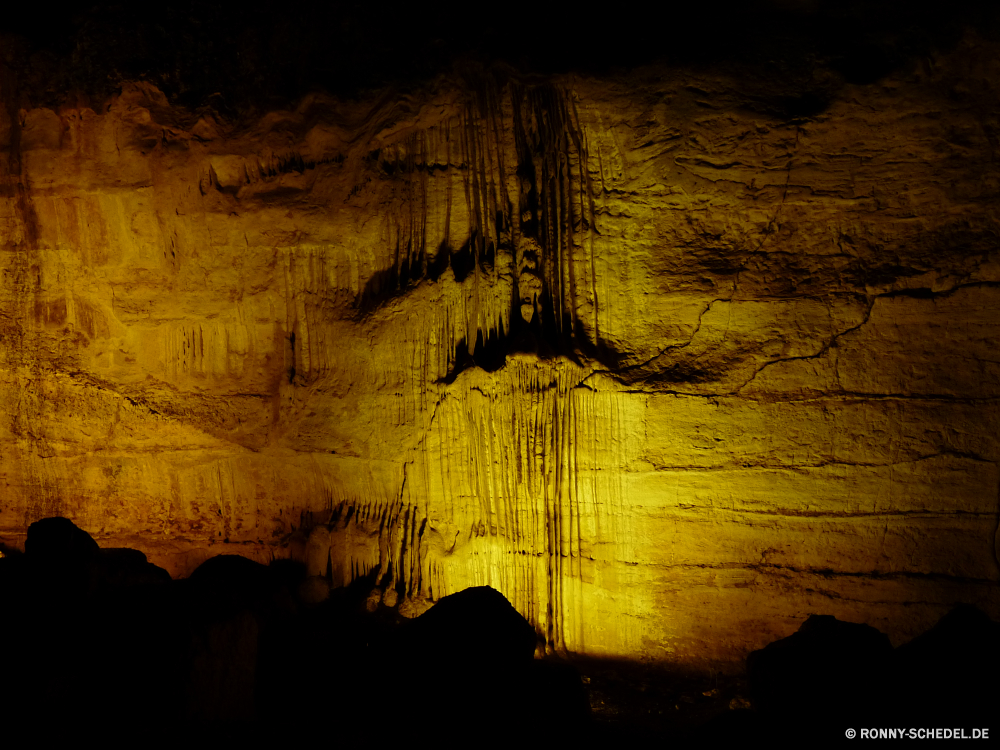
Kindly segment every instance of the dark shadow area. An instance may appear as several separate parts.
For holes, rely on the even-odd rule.
[[[50,518],[30,526],[24,554],[8,550],[0,560],[0,632],[6,655],[0,694],[6,737],[29,737],[40,746],[99,727],[101,739],[211,740],[282,746],[301,741],[356,741],[410,732],[478,734],[488,725],[491,738],[514,740],[526,737],[580,738],[591,724],[580,676],[570,667],[535,660],[536,632],[502,595],[488,587],[473,588],[443,598],[420,617],[408,621],[389,608],[369,604],[375,577],[360,578],[317,603],[302,595],[307,581],[302,564],[279,560],[269,567],[235,555],[216,556],[203,563],[188,579],[175,581],[135,550],[100,549],[93,539],[66,519]]]
[[[574,656],[570,662],[581,674],[589,699],[593,720],[594,747],[608,742],[623,746],[643,746],[647,743],[684,742],[683,747],[697,747],[696,734],[709,724],[730,719],[728,715],[740,716],[752,714],[745,677],[741,675],[697,672],[631,660]]]
[[[571,71],[601,75],[652,62],[688,67],[719,67],[757,82],[748,92],[763,112],[786,118],[807,117],[822,111],[839,85],[814,78],[813,71],[822,67],[848,83],[870,84],[910,61],[953,46],[967,27],[995,35],[997,13],[993,4],[961,0],[946,3],[914,0],[793,2],[773,0],[727,0],[720,3],[637,5],[615,15],[613,25],[583,6],[560,3],[496,9],[487,22],[465,8],[404,3],[240,2],[187,0],[165,4],[98,2],[78,6],[68,13],[54,13],[43,4],[20,4],[7,9],[0,20],[0,33],[17,36],[18,44],[7,44],[8,62],[21,73],[22,87],[37,105],[51,106],[78,96],[99,105],[123,80],[148,80],[163,90],[172,102],[193,109],[206,106],[233,120],[294,104],[307,92],[322,91],[348,98],[388,85],[405,88],[423,83],[460,62],[503,63],[523,72],[546,74]]]
[[[429,257],[423,249],[409,246],[403,250],[397,246],[392,265],[374,272],[355,301],[356,316],[362,318],[377,310],[381,305],[395,298],[402,297],[413,287],[425,280],[436,283],[447,268],[451,268],[455,281],[462,284],[478,265],[488,275],[493,273],[496,249],[493,243],[478,251],[476,247],[482,244],[478,234],[474,231],[465,243],[455,251],[446,242],[442,242],[434,255]]]
[[[990,740],[1000,736],[1000,723],[996,709],[1000,702],[1000,685],[995,678],[1000,666],[1000,627],[974,606],[960,604],[928,632],[893,650],[886,635],[870,626],[840,621],[830,616],[810,616],[797,632],[748,655],[747,668],[749,688],[756,715],[740,729],[744,736],[752,728],[762,740],[776,736],[823,738],[825,744],[863,739],[871,728],[905,730],[906,739],[921,739],[920,730],[964,729],[971,739],[974,730],[988,729]],[[724,732],[734,727],[719,727]]]
[[[991,741],[1000,735],[997,707],[1000,703],[1000,687],[995,678],[1000,665],[1000,626],[972,605],[958,605],[928,632],[893,650],[887,636],[874,628],[818,614],[808,618],[797,632],[748,655],[746,675],[694,673],[634,662],[591,658],[574,658],[589,695],[596,741],[622,743],[672,743],[684,747],[744,746],[759,743],[763,746],[817,746],[864,741],[861,731],[903,729],[906,739],[922,740],[921,731],[962,729],[971,739],[974,731],[988,729]]]

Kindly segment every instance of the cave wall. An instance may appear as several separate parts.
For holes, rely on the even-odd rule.
[[[136,546],[177,577],[218,553],[299,558],[336,586],[377,570],[386,602],[412,614],[440,596],[480,583],[499,588],[556,650],[701,667],[735,665],[750,650],[792,632],[810,612],[870,623],[899,643],[927,628],[956,601],[969,601],[1000,617],[998,589],[1000,250],[996,44],[969,34],[952,52],[917,61],[872,84],[841,84],[828,107],[807,115],[769,110],[737,77],[654,66],[616,75],[525,77],[503,69],[460,71],[423,88],[346,102],[317,95],[244,126],[177,107],[150,83],[130,82],[103,107],[20,108],[10,75],[3,80],[2,279],[0,283],[0,541],[19,547],[32,520],[65,514],[107,546]]]

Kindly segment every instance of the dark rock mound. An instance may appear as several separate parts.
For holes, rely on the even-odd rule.
[[[91,572],[91,589],[95,591],[104,591],[167,583],[171,581],[169,573],[164,569],[149,562],[145,554],[138,550],[127,548],[102,548],[90,562]]]
[[[514,725],[521,731],[529,731],[536,738],[541,735],[571,746],[584,739],[591,722],[589,699],[578,670],[569,664],[554,661],[532,660],[525,682],[525,688]]]
[[[204,562],[192,573],[188,580],[196,596],[201,598],[206,608],[216,610],[221,614],[230,614],[241,609],[250,609],[260,615],[269,616],[280,610],[288,611],[294,607],[290,594],[277,574],[266,566],[239,555],[219,555]]]
[[[895,688],[898,715],[913,726],[928,726],[927,717],[935,717],[932,726],[950,726],[983,727],[993,721],[1000,703],[1000,683],[996,680],[1000,671],[1000,624],[994,622],[982,611],[972,605],[962,604],[951,610],[930,630],[897,649],[895,655],[897,681]]]
[[[394,654],[396,660],[386,672],[394,675],[389,684],[414,684],[420,687],[409,694],[400,716],[403,725],[431,716],[441,717],[445,724],[456,731],[480,732],[484,726],[490,726],[491,739],[549,736],[565,741],[582,733],[590,714],[580,676],[572,666],[534,661],[537,637],[532,627],[499,592],[489,587],[474,587],[443,598],[420,617],[401,626],[388,653]]]
[[[169,582],[171,577],[165,570],[149,562],[145,554],[138,550],[126,548],[101,548],[91,536],[68,519],[61,517],[53,517],[36,521],[29,526],[25,546],[26,573],[34,579],[36,599],[44,600],[44,606],[59,606],[61,597],[82,597],[109,592],[123,588]]]
[[[423,725],[446,731],[490,732],[490,739],[546,736],[561,742],[583,737],[590,713],[581,679],[573,667],[534,660],[536,636],[530,625],[501,594],[488,587],[472,588],[445,598],[416,620],[406,621],[388,607],[371,613],[366,606],[375,579],[360,579],[317,605],[297,601],[294,596],[305,570],[291,562],[266,566],[234,554],[209,558],[187,580],[173,581],[141,552],[129,549],[100,549],[91,537],[67,519],[53,518],[31,525],[26,554],[12,553],[0,559],[0,640],[18,646],[10,650],[0,685],[0,706],[33,730],[102,726],[102,736],[125,740],[152,730],[167,740],[187,741],[191,734],[229,744],[284,744],[291,740],[328,742],[332,733],[342,741],[407,731]]]
[[[236,586],[242,588],[253,587],[268,576],[268,567],[239,555],[226,554],[209,558],[198,567],[189,577],[190,581],[208,585]]]
[[[474,664],[507,667],[529,664],[533,658],[537,638],[533,628],[499,592],[488,586],[470,588],[443,598],[422,615],[401,628],[399,643],[409,658],[429,664],[447,664],[451,669]]]
[[[221,555],[208,559],[194,571],[187,581],[186,595],[189,671],[184,693],[188,696],[182,714],[195,724],[221,726],[251,722],[262,712],[267,712],[280,697],[293,648],[297,606],[283,579],[276,570],[238,555]]]
[[[753,702],[764,717],[777,723],[841,728],[866,725],[869,720],[886,717],[885,692],[892,656],[892,647],[887,636],[871,626],[840,621],[829,615],[813,615],[793,634],[749,655],[747,661],[748,680]]]
[[[31,561],[51,565],[75,565],[88,562],[99,554],[99,545],[88,533],[78,527],[69,519],[61,517],[53,517],[36,521],[29,526],[25,543],[25,554]]]

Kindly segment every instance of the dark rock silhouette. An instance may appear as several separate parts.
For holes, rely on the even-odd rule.
[[[207,560],[186,580],[174,581],[136,549],[104,549],[67,518],[50,518],[31,525],[24,554],[7,549],[0,561],[0,638],[8,645],[0,701],[13,735],[29,728],[54,737],[95,722],[124,738],[156,726],[161,738],[181,739],[194,728],[205,738],[229,743],[328,740],[331,724],[344,741],[425,725],[459,735],[489,731],[490,741],[586,741],[592,728],[587,695],[577,670],[568,664],[534,658],[538,637],[528,622],[494,588],[474,587],[443,598],[421,616],[408,622],[387,606],[367,611],[375,574],[335,590],[321,604],[295,597],[306,574],[302,565],[288,560],[266,566],[233,554]],[[886,635],[871,627],[821,615],[810,616],[794,634],[749,654],[746,673],[754,708],[727,712],[678,736],[691,743],[732,742],[803,730],[824,741],[844,740],[844,729],[876,726],[989,727],[1000,701],[1000,626],[975,607],[960,604],[924,634],[894,651]]]
[[[91,568],[91,590],[116,589],[170,582],[171,578],[167,571],[149,562],[145,554],[137,550],[126,548],[102,548],[90,562]]]
[[[129,549],[101,549],[93,538],[66,518],[46,518],[29,526],[24,555],[6,555],[0,562],[0,586],[4,615],[0,620],[0,639],[11,646],[0,693],[0,701],[9,716],[18,718],[13,728],[37,726],[57,735],[75,724],[115,716],[112,726],[125,726],[135,719],[162,712],[164,699],[176,686],[162,674],[177,664],[176,654],[169,654],[171,625],[169,614],[170,575],[149,562],[142,552]],[[152,681],[149,664],[161,665]]]
[[[287,560],[266,566],[233,554],[208,559],[187,579],[174,581],[136,549],[101,549],[91,536],[66,518],[49,518],[31,525],[24,554],[12,550],[0,559],[0,637],[9,647],[0,688],[0,704],[15,736],[20,728],[52,737],[71,736],[75,727],[101,725],[103,736],[127,738],[155,727],[158,738],[182,740],[193,729],[203,738],[228,742],[329,740],[331,723],[343,739],[368,737],[374,725],[390,731],[433,722],[453,729],[490,730],[493,737],[581,736],[589,720],[587,699],[578,672],[568,665],[535,661],[536,632],[499,592],[484,586],[447,596],[418,618],[406,622],[386,606],[373,613],[365,609],[375,578],[361,578],[316,605],[295,598],[305,569]]]
[[[482,586],[470,588],[442,598],[429,610],[400,629],[399,645],[406,653],[404,657],[423,665],[440,664],[453,669],[461,669],[470,664],[470,654],[479,654],[477,662],[498,668],[527,664],[533,659],[537,638],[533,628],[510,604],[504,596],[491,587]]]
[[[445,597],[418,618],[400,627],[388,652],[394,655],[397,684],[417,684],[404,711],[407,723],[436,714],[452,728],[477,732],[489,725],[492,739],[552,736],[564,741],[581,731],[588,721],[588,705],[579,674],[570,666],[534,661],[537,637],[532,627],[498,591],[486,586],[470,588]]]
[[[187,580],[174,581],[136,549],[105,549],[65,517],[32,523],[23,554],[8,549],[0,560],[0,638],[8,645],[0,701],[13,735],[23,728],[54,737],[97,723],[123,738],[154,727],[164,739],[181,739],[194,728],[203,738],[233,743],[328,740],[332,724],[341,740],[366,739],[377,726],[382,733],[430,725],[458,736],[488,730],[490,741],[586,741],[592,728],[587,695],[577,670],[568,664],[533,658],[538,638],[529,623],[494,588],[477,586],[443,598],[421,616],[407,622],[383,605],[374,614],[365,608],[376,578],[361,578],[318,604],[295,598],[306,573],[300,564],[282,560],[268,566],[232,554],[206,560]],[[989,726],[1000,702],[1000,627],[974,606],[960,605],[943,617],[932,629],[894,651],[886,635],[869,626],[811,615],[795,633],[749,655],[746,672],[754,710],[731,711],[678,736],[691,743],[732,742],[803,730],[826,742],[844,739],[844,729],[871,726]]]
[[[893,651],[886,635],[869,626],[842,622],[830,616],[811,616],[796,633],[748,655],[747,674],[756,714],[709,727],[717,737],[736,737],[731,730],[738,727],[745,737],[757,733],[763,739],[778,731],[808,731],[831,742],[841,740],[847,728],[966,728],[991,728],[991,737],[1000,732],[996,720],[1000,689],[995,677],[1000,671],[1000,626],[975,606],[961,604],[950,611],[932,629]]]
[[[204,608],[220,617],[225,617],[243,610],[250,610],[258,617],[269,621],[277,618],[294,615],[296,606],[291,593],[280,578],[269,567],[237,555],[220,555],[209,559],[197,568],[188,579],[192,594],[197,597]]]
[[[198,723],[224,725],[250,721],[282,691],[287,670],[284,666],[293,655],[288,643],[293,633],[297,607],[292,594],[282,578],[271,568],[238,555],[221,555],[209,559],[196,569],[186,582],[186,624],[190,639],[189,653],[190,665],[184,713],[188,720]]]
[[[98,555],[100,549],[96,541],[86,532],[78,528],[71,520],[60,517],[53,517],[36,521],[29,526],[25,543],[25,552],[31,559],[54,563],[72,564],[88,560]]]
[[[516,720],[522,730],[524,737],[547,738],[560,743],[570,743],[584,739],[591,722],[589,700],[578,671],[570,665],[552,661],[533,660],[529,667]]]
[[[1000,706],[1000,684],[997,679],[1000,669],[1000,624],[994,622],[982,611],[972,605],[962,604],[951,610],[930,630],[898,648],[894,654],[896,678],[893,691],[897,714],[912,725],[926,726],[927,716],[935,717],[935,726],[983,726],[983,722],[995,718]]]
[[[829,615],[811,615],[797,632],[750,654],[747,660],[748,681],[753,701],[761,713],[777,722],[796,725],[857,726],[878,716],[886,716],[885,691],[892,655],[892,647],[887,636],[871,626],[840,621]]]

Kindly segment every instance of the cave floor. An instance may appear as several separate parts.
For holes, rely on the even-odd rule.
[[[705,727],[747,713],[749,706],[746,676],[717,673],[713,675],[691,675],[628,662],[586,659],[574,659],[571,663],[577,668],[584,682],[596,731],[609,739],[649,740],[682,738]]]

